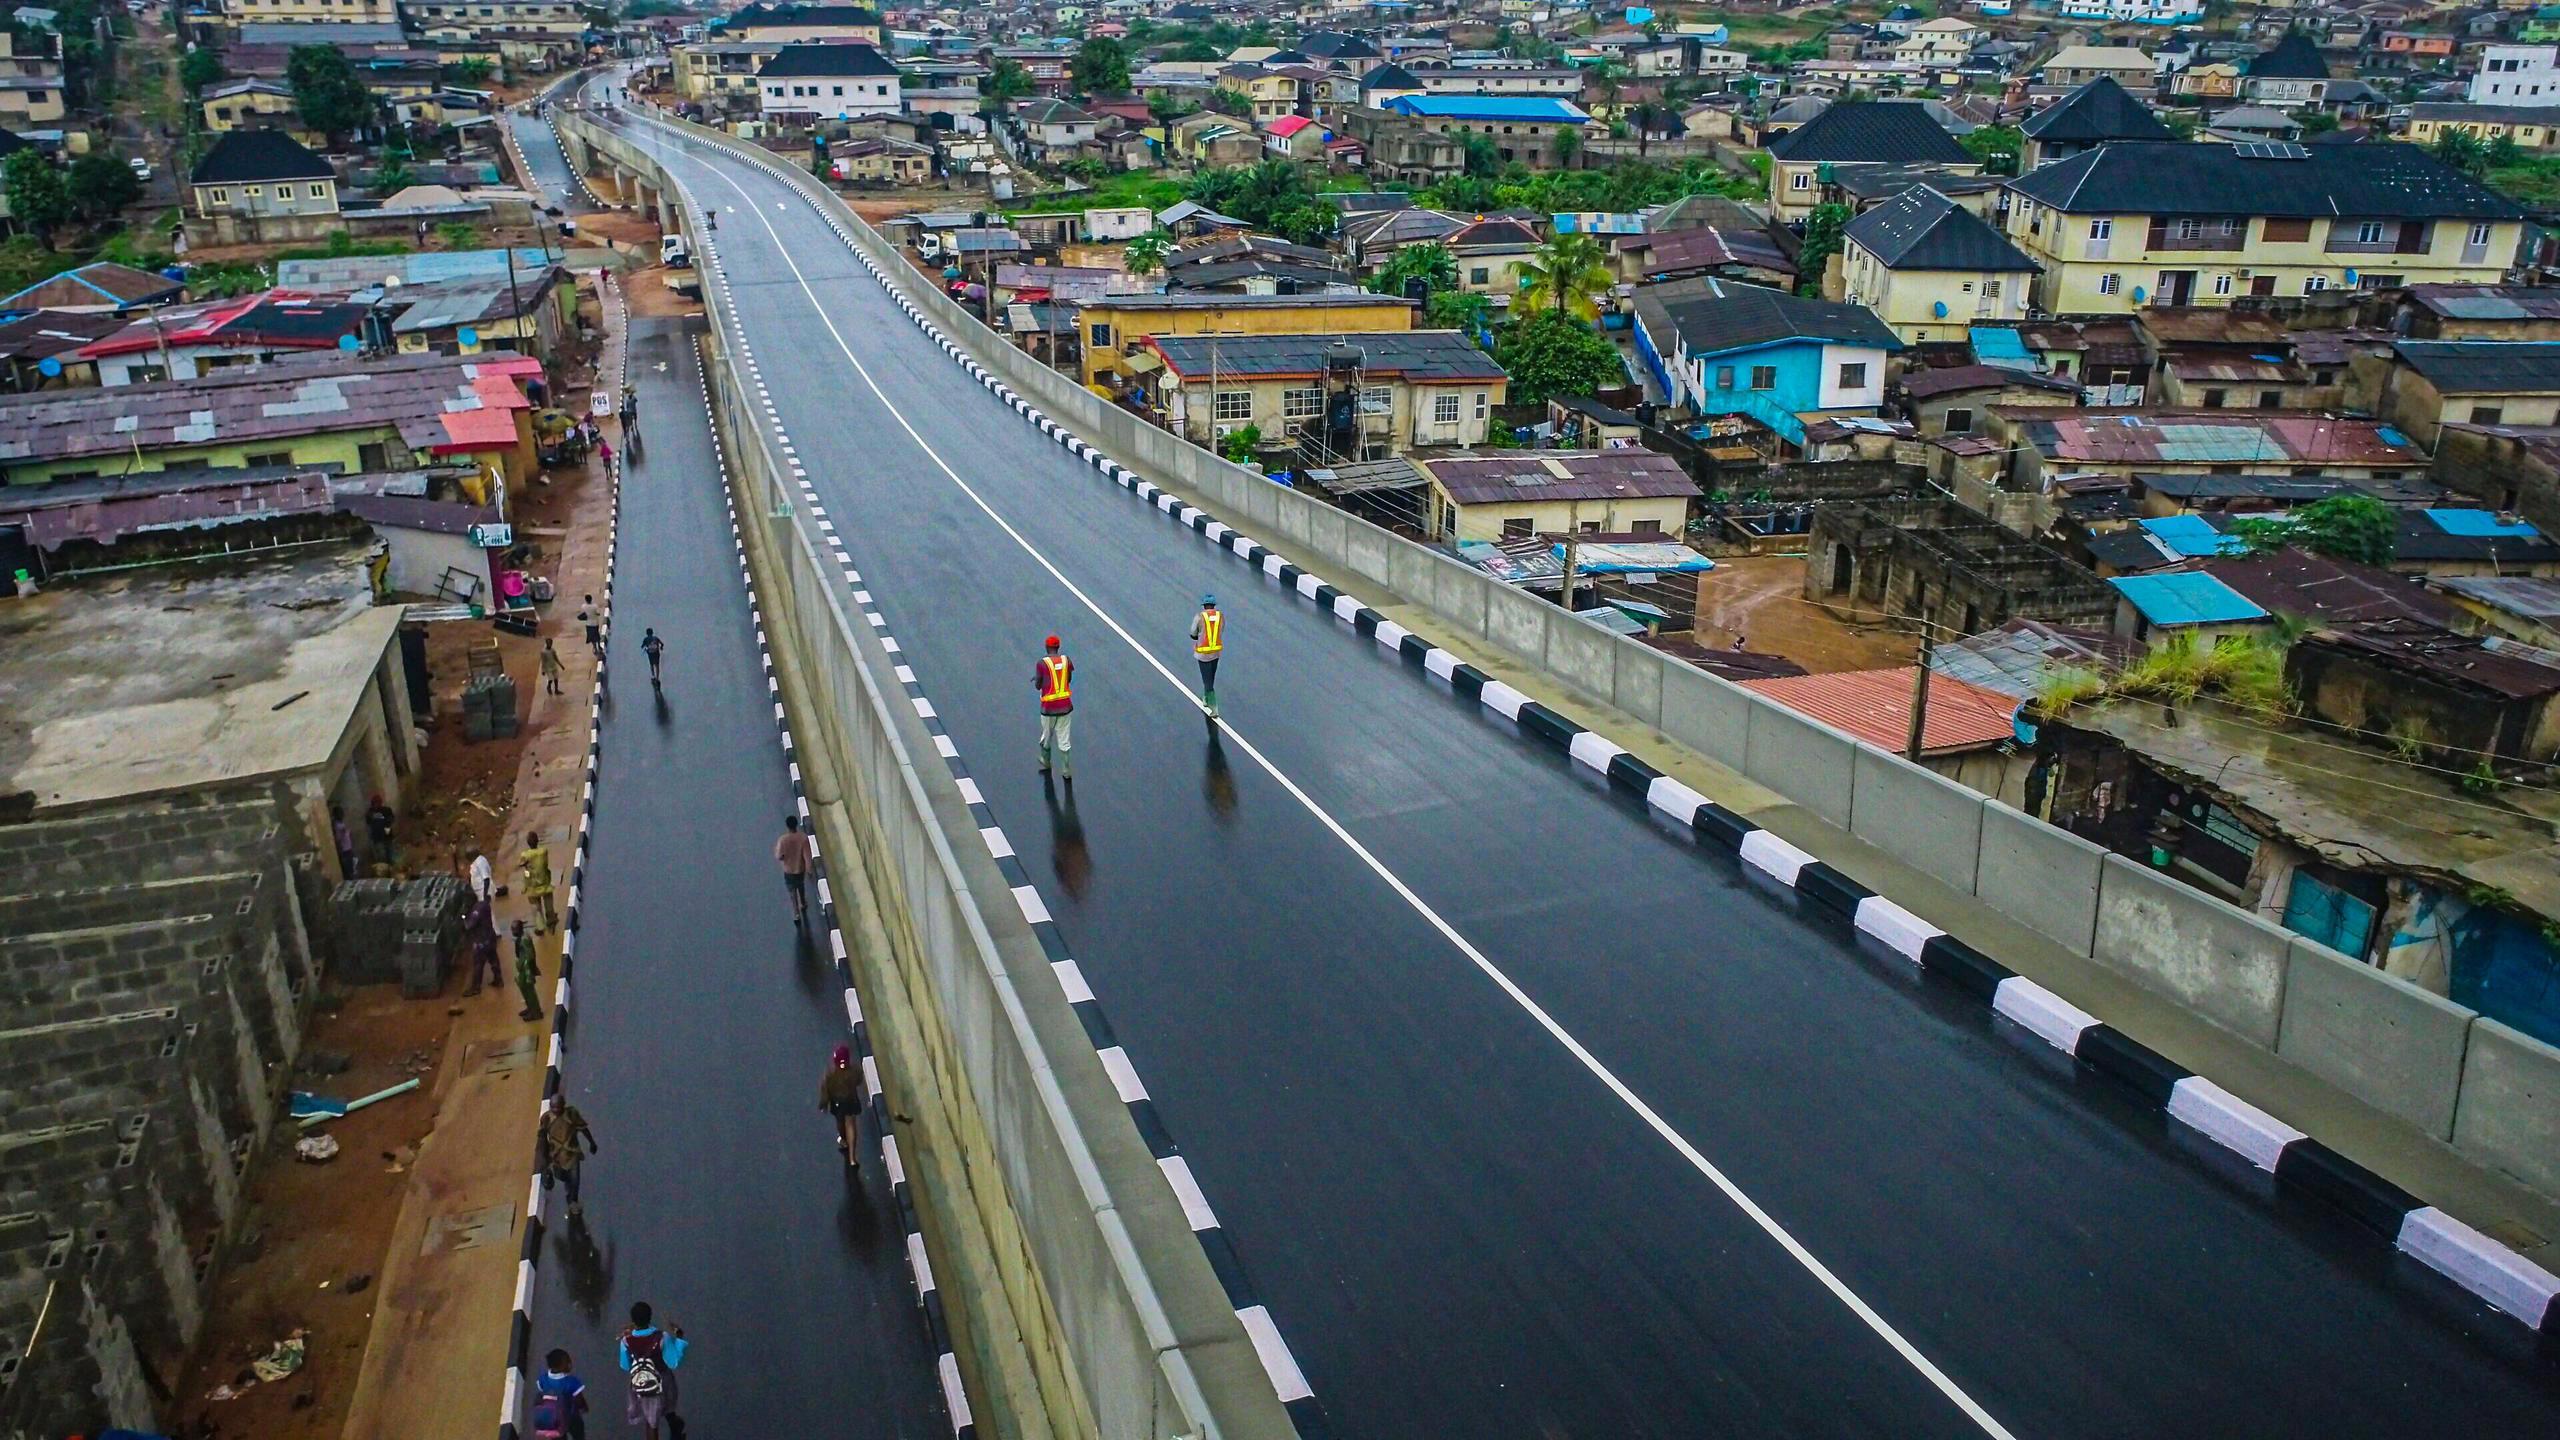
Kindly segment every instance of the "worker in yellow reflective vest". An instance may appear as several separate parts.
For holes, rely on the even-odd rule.
[[[1046,638],[1045,653],[1037,663],[1035,677],[1040,706],[1040,772],[1045,775],[1051,772],[1053,759],[1058,773],[1071,782],[1072,774],[1071,754],[1072,688],[1073,661],[1063,655],[1059,637],[1052,635]]]
[[[1213,595],[1203,595],[1199,614],[1195,615],[1190,634],[1201,677],[1202,699],[1206,713],[1213,720],[1220,712],[1215,691],[1216,675],[1222,648],[1223,616]]]

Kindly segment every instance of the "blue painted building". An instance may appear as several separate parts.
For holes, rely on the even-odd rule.
[[[1779,291],[1709,278],[1644,288],[1638,292],[1633,338],[1639,358],[1674,406],[1702,417],[1744,415],[1793,444],[1802,444],[1807,419],[1872,414],[1881,405],[1889,356],[1904,347],[1891,330],[1863,306],[1796,297]]]

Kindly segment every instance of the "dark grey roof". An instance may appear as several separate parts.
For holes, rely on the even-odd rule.
[[[873,45],[849,43],[798,43],[785,46],[761,67],[757,74],[763,78],[871,76],[875,77],[897,77],[897,68]]]
[[[2089,81],[2025,122],[2021,128],[2027,138],[2044,142],[2089,143],[2118,140],[2168,140],[2175,137],[2160,119],[2109,75]]]
[[[242,130],[225,133],[199,163],[192,175],[193,184],[212,184],[336,178],[325,160],[280,130]]]
[[[1324,333],[1275,335],[1154,337],[1149,341],[1175,371],[1186,376],[1207,375],[1214,346],[1220,376],[1317,376],[1325,372],[1327,352],[1339,342],[1360,349],[1364,371],[1373,376],[1396,375],[1415,381],[1489,381],[1506,377],[1503,369],[1456,331],[1409,331],[1338,336]]]
[[[2400,341],[2393,348],[2400,358],[2441,393],[2527,393],[2560,392],[2560,342],[2460,340],[2452,341]]]
[[[1372,68],[1361,77],[1360,83],[1364,89],[1421,89],[1420,83],[1410,70],[1394,63],[1385,63]]]
[[[1867,345],[1895,351],[1904,347],[1892,330],[1864,306],[1792,296],[1772,289],[1708,278],[1640,288],[1639,306],[1652,301],[1668,320],[1685,350],[1712,355],[1794,339]]]
[[[1815,119],[1771,142],[1770,152],[1779,159],[1790,161],[1912,162],[1931,161],[1960,165],[1978,162],[1918,101],[1872,101],[1834,104]]]
[[[1377,57],[1381,53],[1374,45],[1360,37],[1337,31],[1313,31],[1301,37],[1294,48],[1307,54],[1345,60]]]
[[[2516,202],[2442,163],[2418,147],[2395,143],[2288,147],[2280,157],[2255,146],[2172,142],[2113,142],[2031,172],[2010,183],[2017,193],[2065,212],[2306,217],[2522,219],[2526,213]]]
[[[714,24],[718,28],[770,26],[878,26],[882,20],[876,11],[861,6],[814,4],[757,4],[746,6]]]
[[[2253,78],[2327,79],[2330,75],[2329,67],[2319,48],[2306,36],[2297,31],[2289,33],[2272,48],[2254,57],[2247,65],[2246,73]]]
[[[2040,267],[1983,221],[1933,188],[1921,184],[1855,217],[1844,233],[1891,269],[1984,272],[2034,272]]]

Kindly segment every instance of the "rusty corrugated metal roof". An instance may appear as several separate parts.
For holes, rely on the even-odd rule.
[[[1907,742],[1917,668],[1905,667],[1748,680],[1741,683],[1764,697],[1882,749],[1900,753]],[[1949,676],[1937,675],[1932,678],[1921,749],[1925,757],[1985,748],[2013,738],[2018,700]]]

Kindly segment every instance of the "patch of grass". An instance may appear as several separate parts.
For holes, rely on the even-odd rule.
[[[1181,183],[1142,172],[1119,172],[1105,177],[1086,190],[1035,196],[1006,210],[1007,215],[1070,213],[1088,209],[1141,206],[1157,211],[1176,203],[1184,196]]]

